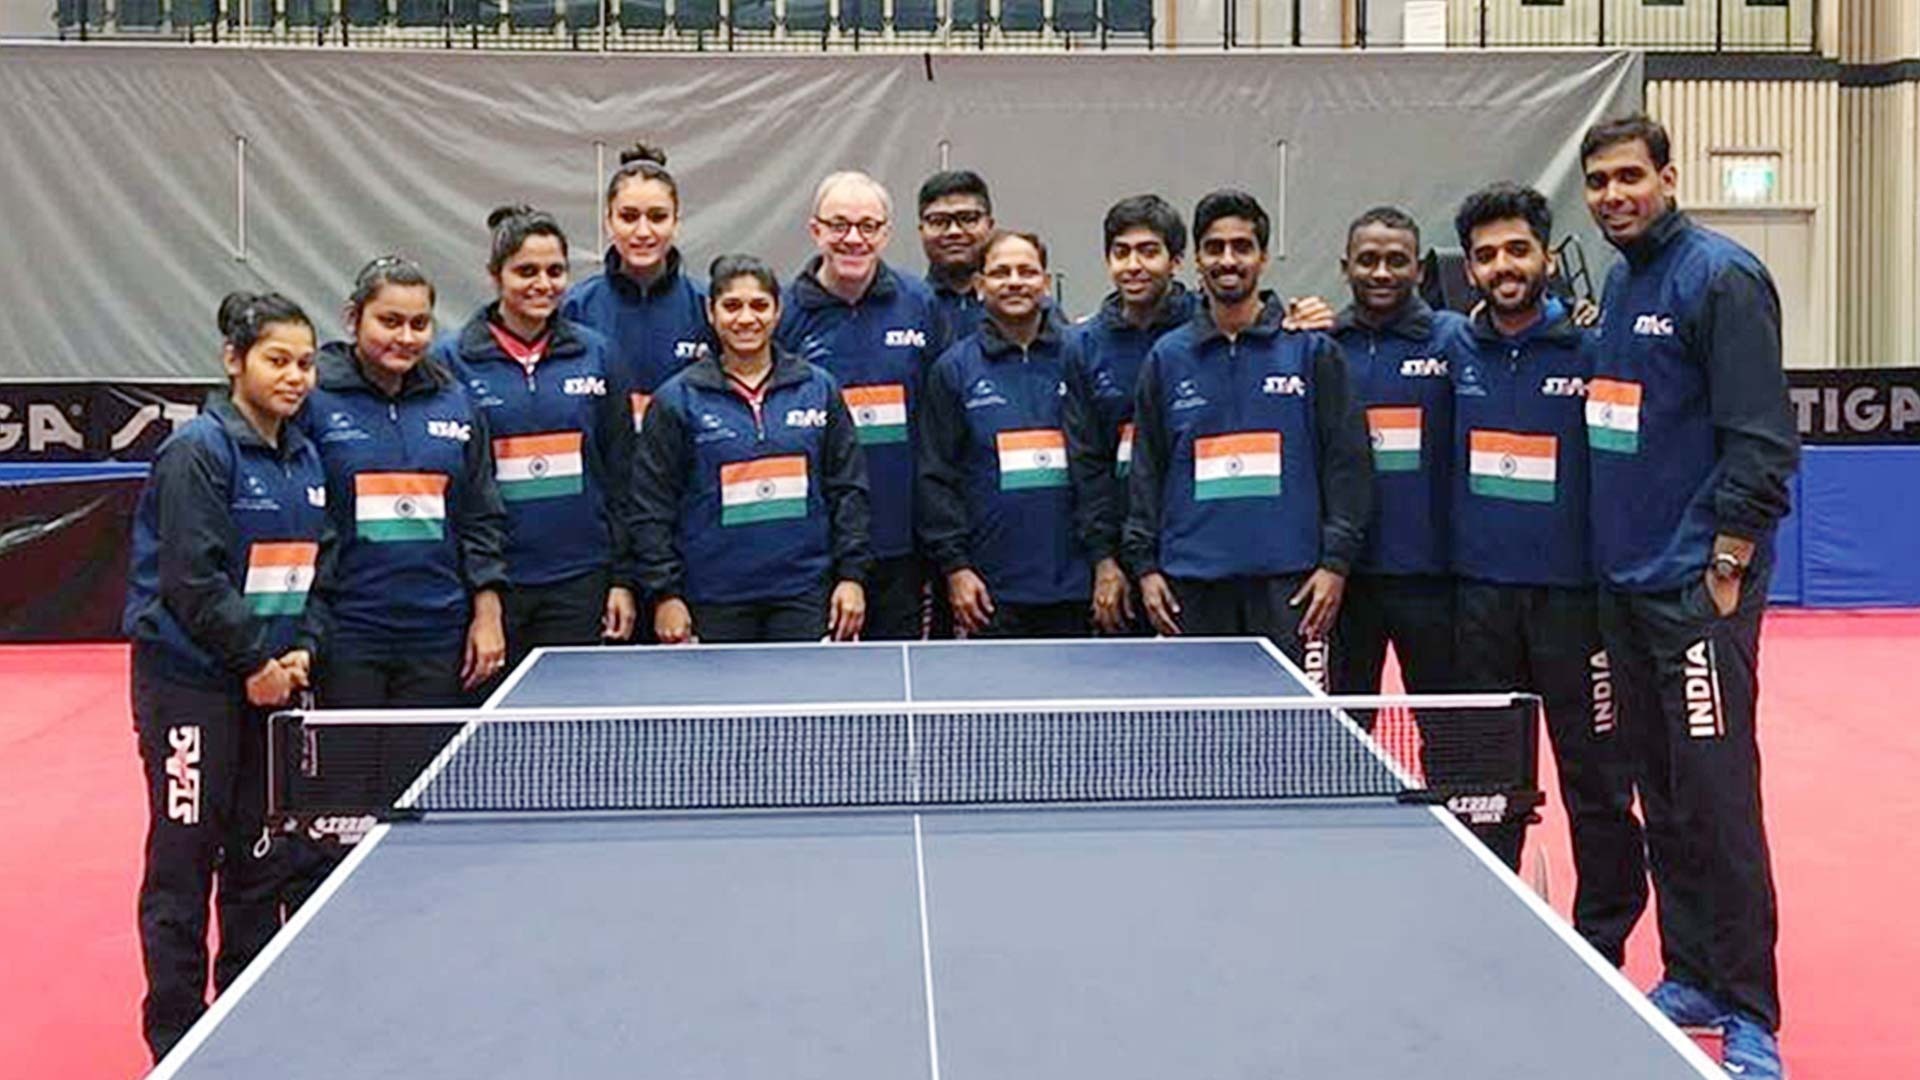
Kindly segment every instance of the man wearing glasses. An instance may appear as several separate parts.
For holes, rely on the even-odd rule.
[[[880,258],[891,236],[893,204],[887,189],[865,173],[848,171],[827,175],[816,188],[809,230],[818,252],[787,287],[777,340],[780,347],[830,371],[839,379],[868,461],[875,565],[868,584],[867,639],[899,640],[921,637],[922,564],[913,537],[914,417],[921,373],[947,345],[945,327],[930,289],[920,281],[897,273]]]
[[[974,276],[980,269],[984,248],[995,227],[989,188],[982,177],[968,169],[937,172],[925,181],[918,192],[919,231],[928,266],[926,284],[931,288],[951,339],[960,340],[977,330],[983,315],[982,303],[975,289]]]

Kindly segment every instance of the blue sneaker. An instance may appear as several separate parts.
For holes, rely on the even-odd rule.
[[[1733,1010],[1726,1006],[1708,992],[1678,980],[1669,978],[1661,981],[1647,995],[1653,1006],[1683,1031],[1692,1034],[1722,1034]]]
[[[1723,1067],[1728,1075],[1748,1080],[1781,1080],[1785,1076],[1776,1034],[1745,1013],[1734,1013],[1724,1020]]]

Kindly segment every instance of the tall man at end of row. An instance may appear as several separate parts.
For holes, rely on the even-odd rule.
[[[1779,1077],[1777,915],[1761,802],[1756,716],[1759,638],[1778,522],[1789,511],[1788,486],[1800,450],[1782,371],[1779,295],[1760,260],[1729,239],[1693,223],[1675,204],[1677,177],[1666,129],[1641,115],[1594,126],[1582,141],[1587,208],[1623,259],[1610,272],[1603,301],[1602,346],[1587,399],[1600,622],[1624,712],[1634,726],[1649,858],[1658,905],[1665,978],[1649,995],[1678,1024],[1722,1027],[1728,1071],[1747,1077]]]

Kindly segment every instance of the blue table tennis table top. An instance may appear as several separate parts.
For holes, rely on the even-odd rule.
[[[1387,802],[1317,804],[438,817],[377,827],[152,1075],[158,1078],[642,1077],[678,1080],[1009,1080],[1539,1076],[1644,1080],[1721,1075],[1714,1065],[1443,810]],[[1218,639],[541,650],[487,704],[498,709],[1289,697],[1313,695],[1302,674],[1265,641]]]

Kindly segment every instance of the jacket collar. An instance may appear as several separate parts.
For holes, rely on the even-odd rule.
[[[1022,351],[1022,347],[1007,338],[998,323],[989,316],[981,320],[981,350],[987,359],[997,361]],[[1038,332],[1030,349],[1058,350],[1064,337],[1065,330],[1062,319],[1051,303],[1044,305]]]
[[[682,257],[676,246],[668,250],[664,270],[650,284],[643,286],[624,271],[624,261],[616,248],[610,246],[605,254],[603,262],[605,278],[615,290],[630,299],[651,299],[665,294],[676,288],[682,275]]]
[[[1678,238],[1692,227],[1691,219],[1677,208],[1673,208],[1650,225],[1640,237],[1623,245],[1616,245],[1631,265],[1643,265],[1657,257]]]
[[[205,405],[205,411],[220,423],[227,435],[239,446],[270,452],[283,460],[290,459],[304,447],[306,441],[301,429],[289,420],[281,424],[279,446],[274,446],[266,441],[233,403],[229,392],[211,394]]]
[[[682,376],[690,385],[700,389],[714,391],[730,391],[729,381],[718,352],[710,352],[683,369]],[[765,387],[767,392],[783,387],[804,382],[811,376],[810,366],[796,354],[786,351],[776,345],[773,352],[773,363]]]
[[[1253,323],[1241,331],[1241,335],[1251,335],[1255,337],[1272,337],[1280,332],[1286,306],[1273,291],[1263,290],[1258,294],[1263,304],[1260,313]],[[1204,345],[1227,338],[1213,319],[1210,302],[1204,301],[1196,305],[1193,321],[1198,330],[1196,344]]]
[[[1399,337],[1414,342],[1425,342],[1431,337],[1435,312],[1416,291],[1394,314],[1385,325],[1375,328],[1361,321],[1359,305],[1350,305],[1341,311],[1337,317],[1333,329],[1334,335],[1344,335],[1357,330],[1377,332]]]
[[[320,388],[338,392],[360,392],[383,398],[388,395],[364,376],[356,357],[352,343],[345,341],[328,342],[320,350],[318,384]],[[437,361],[430,356],[423,356],[403,377],[398,397],[403,398],[433,394],[453,383],[452,375]]]
[[[1488,310],[1484,309],[1472,318],[1471,327],[1475,340],[1484,345],[1492,345],[1504,342],[1524,343],[1538,341],[1554,346],[1565,347],[1577,343],[1580,337],[1580,329],[1574,325],[1568,308],[1559,298],[1550,295],[1543,298],[1543,318],[1512,339],[1503,334],[1493,325]]]
[[[964,298],[972,296],[971,281],[971,273],[961,280],[958,287],[951,284],[930,267],[923,281],[935,294],[944,298]]]
[[[461,329],[457,340],[459,353],[463,359],[475,363],[491,361],[514,363],[505,353],[494,338],[490,328],[498,307],[497,301],[482,306]],[[556,314],[548,320],[548,345],[546,357],[550,359],[570,359],[585,351],[585,345],[569,321]]]
[[[1148,333],[1157,335],[1175,327],[1191,318],[1197,303],[1195,296],[1180,281],[1172,281],[1156,306],[1145,329]],[[1124,304],[1117,289],[1105,297],[1096,316],[1104,326],[1111,330],[1125,330],[1135,328],[1125,317]]]
[[[796,302],[803,308],[810,310],[837,305],[848,306],[841,298],[826,290],[816,276],[824,257],[816,255],[809,259],[801,273],[794,279],[792,287]],[[898,289],[894,272],[883,260],[878,263],[874,277],[860,301],[890,299]]]

